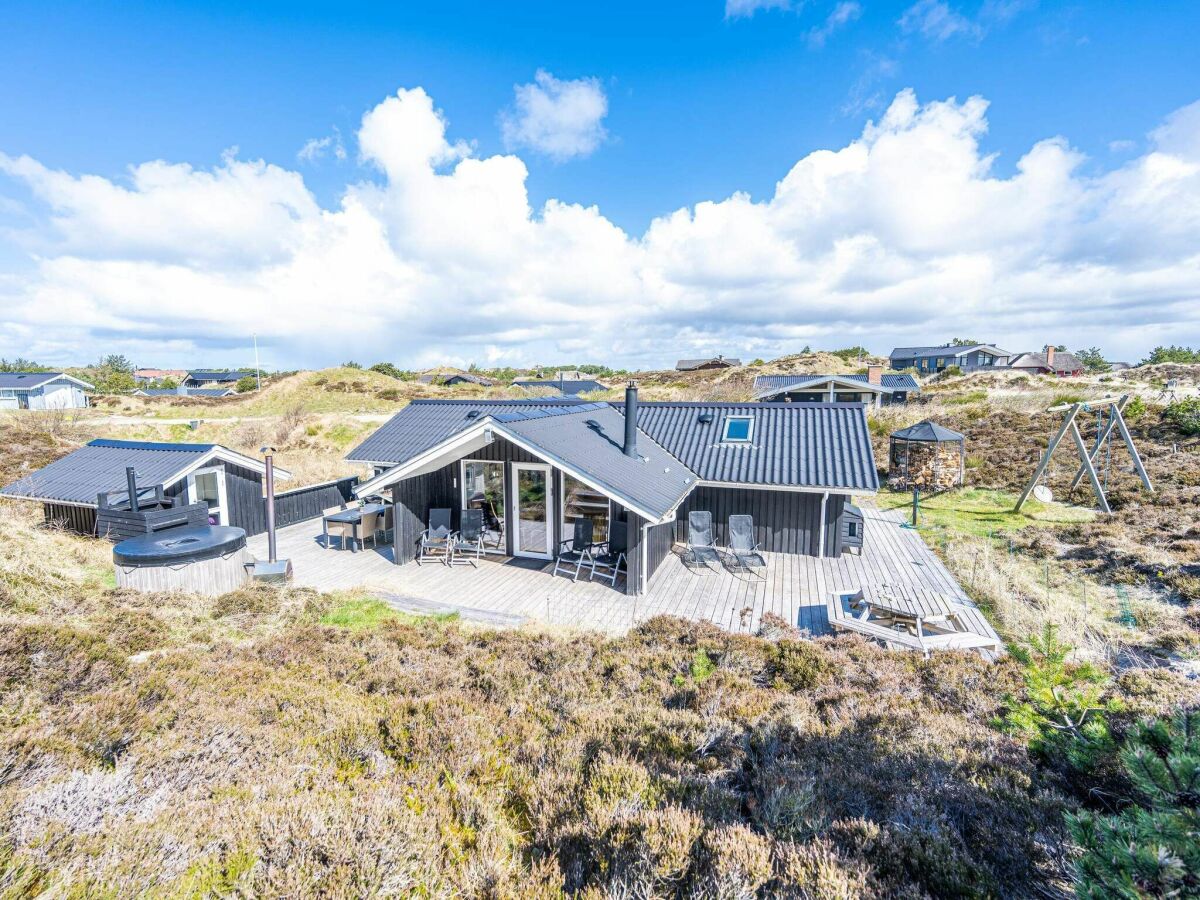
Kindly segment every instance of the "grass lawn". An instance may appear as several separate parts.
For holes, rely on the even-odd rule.
[[[1042,503],[1030,498],[1020,513],[1012,512],[1019,496],[1004,491],[969,488],[920,497],[919,525],[939,526],[948,530],[983,537],[1000,530],[1016,530],[1033,525],[1061,525],[1092,520],[1097,515],[1093,510],[1059,503]],[[881,492],[875,499],[880,509],[911,509],[911,494],[905,493]]]
[[[452,621],[458,618],[457,614],[445,614],[430,616],[418,616],[400,612],[381,600],[372,597],[348,596],[343,599],[319,620],[323,624],[336,626],[355,631],[375,628],[387,621],[394,621],[411,624],[424,619],[432,619],[436,621]]]

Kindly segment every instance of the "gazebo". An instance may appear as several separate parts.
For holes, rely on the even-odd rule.
[[[965,436],[939,425],[927,419],[907,428],[897,431],[890,436],[888,485],[894,490],[911,490],[917,488],[929,491],[944,490],[963,485],[965,462]]]

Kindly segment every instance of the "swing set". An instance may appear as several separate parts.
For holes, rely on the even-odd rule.
[[[1149,492],[1153,492],[1154,488],[1144,467],[1122,414],[1131,396],[1125,395],[1118,398],[1110,397],[1082,402],[1061,404],[1047,409],[1052,413],[1065,413],[1063,422],[1056,435],[1052,438],[1033,475],[1014,507],[1014,512],[1019,512],[1032,493],[1040,500],[1052,500],[1049,488],[1041,482],[1049,466],[1052,456],[1065,436],[1070,435],[1081,460],[1081,464],[1070,484],[1068,494],[1075,492],[1085,474],[1089,479],[1102,512],[1110,513],[1111,509],[1105,493],[1111,472],[1112,450],[1111,436],[1114,429],[1118,430],[1133,461],[1133,469]],[[1097,413],[1097,435],[1093,447],[1089,450],[1079,429],[1078,421],[1079,415],[1093,411]],[[1103,484],[1095,466],[1103,450],[1106,454]]]

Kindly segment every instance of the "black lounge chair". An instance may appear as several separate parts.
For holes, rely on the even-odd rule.
[[[425,560],[438,559],[449,564],[452,551],[451,549],[455,533],[451,527],[451,510],[447,508],[430,509],[427,529],[422,534],[420,540],[420,551],[417,559],[418,565]]]
[[[688,529],[685,561],[689,561],[695,564],[707,567],[710,562],[721,564],[720,555],[715,545],[713,534],[712,514],[708,511],[690,511],[688,518]]]
[[[453,564],[460,554],[465,556],[472,566],[476,566],[476,562],[484,553],[484,515],[482,509],[465,509],[460,512],[460,530],[455,535],[450,545],[449,563]],[[469,558],[470,554],[474,554],[474,559]]]
[[[733,515],[728,518],[728,552],[733,561],[732,568],[745,571],[752,574],[755,569],[762,570],[761,577],[765,580],[766,560],[759,551],[759,545],[754,539],[753,518],[748,515]]]
[[[572,566],[573,581],[577,581],[581,568],[592,565],[596,546],[593,542],[593,523],[591,519],[581,518],[574,521],[572,538],[561,542],[552,575],[557,575],[561,569]]]
[[[607,541],[599,545],[597,554],[593,557],[589,580],[594,580],[598,571],[601,578],[609,580],[614,587],[617,578],[627,570],[626,554],[628,549],[626,523],[622,521],[612,521],[609,526],[609,536]]]

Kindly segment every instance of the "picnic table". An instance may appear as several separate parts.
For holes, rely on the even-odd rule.
[[[916,634],[921,636],[923,623],[947,623],[955,618],[955,609],[946,596],[928,589],[893,585],[869,585],[863,587],[859,604],[863,609],[858,618],[863,621],[871,620],[873,616],[894,621],[898,624],[906,626]]]
[[[381,503],[369,503],[359,507],[353,507],[333,513],[327,514],[322,517],[324,545],[329,546],[328,526],[330,522],[344,524],[357,525],[361,522],[364,515],[375,513],[385,513],[387,506]],[[351,540],[351,553],[355,552],[353,540]]]

